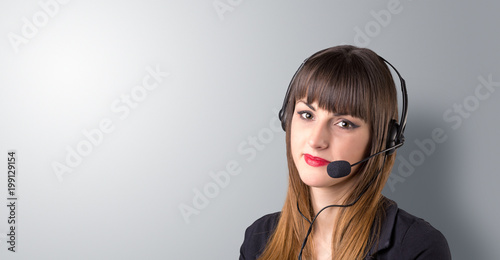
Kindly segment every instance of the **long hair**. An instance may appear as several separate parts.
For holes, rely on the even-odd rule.
[[[314,215],[309,188],[300,178],[291,153],[291,121],[297,100],[306,98],[308,103],[318,102],[319,107],[333,113],[348,114],[362,119],[369,123],[371,138],[368,150],[370,155],[386,148],[390,119],[398,120],[397,97],[394,81],[388,68],[378,55],[368,49],[346,45],[334,47],[318,52],[308,59],[291,84],[290,94],[285,112],[286,124],[286,142],[289,182],[287,194],[277,227],[269,239],[265,249],[259,259],[296,259],[298,255],[309,224],[298,212],[297,205],[308,219],[312,219]],[[333,259],[362,259],[373,245],[377,243],[381,225],[384,218],[384,210],[388,202],[381,194],[395,160],[395,153],[388,156],[382,154],[362,163],[354,174],[359,175],[355,186],[346,199],[346,204],[351,203],[366,189],[366,191],[352,207],[340,208],[333,235],[332,244]],[[311,238],[303,251],[303,259],[313,259],[314,245]]]

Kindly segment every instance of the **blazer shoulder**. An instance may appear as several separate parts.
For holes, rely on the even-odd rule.
[[[251,229],[255,231],[262,232],[273,231],[278,221],[281,214],[281,212],[274,212],[276,213],[271,213],[263,216],[255,221],[252,225],[250,225],[246,230]]]
[[[266,245],[269,238],[274,231],[279,220],[281,212],[277,212],[265,215],[255,221],[246,229],[243,243],[240,249],[240,259],[256,259],[263,251]]]
[[[408,256],[408,259],[451,259],[451,255],[447,241],[444,235],[425,220],[417,217],[401,209],[398,209],[398,214],[396,222],[396,232],[398,233],[401,240],[401,250],[403,254]]]

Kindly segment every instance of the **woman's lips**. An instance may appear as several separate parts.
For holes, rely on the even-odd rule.
[[[328,161],[322,158],[313,156],[309,154],[304,154],[304,157],[307,164],[314,167],[320,167],[326,165],[330,163],[330,161]]]

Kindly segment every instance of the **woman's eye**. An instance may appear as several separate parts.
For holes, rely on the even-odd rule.
[[[346,120],[343,120],[339,122],[336,124],[342,128],[349,129],[351,129],[357,127],[357,126],[352,123],[351,122]]]
[[[304,119],[309,120],[313,118],[312,114],[308,112],[304,111],[298,112],[298,114]]]

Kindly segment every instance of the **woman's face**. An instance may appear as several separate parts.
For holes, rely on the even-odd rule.
[[[344,182],[353,178],[346,177],[334,179],[327,174],[327,164],[332,161],[341,160],[345,160],[352,164],[361,160],[365,157],[370,141],[370,127],[364,120],[348,115],[334,114],[318,107],[317,102],[310,104],[307,103],[305,98],[296,102],[295,109],[292,119],[291,126],[291,148],[292,156],[299,173],[300,177],[305,184],[311,187],[327,187]],[[354,166],[349,176],[353,176],[358,166]]]

